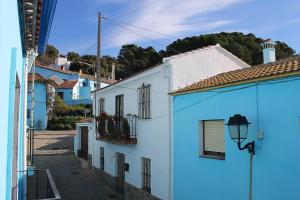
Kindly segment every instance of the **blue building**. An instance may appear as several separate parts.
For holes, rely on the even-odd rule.
[[[59,69],[52,66],[45,66],[41,64],[37,64],[35,67],[35,71],[47,79],[52,80],[58,84],[58,88],[57,93],[61,96],[65,103],[69,105],[86,104],[92,104],[92,98],[91,93],[95,88],[95,78],[90,75],[84,74],[81,72],[78,73],[73,71],[67,70],[62,65]],[[101,87],[104,87],[112,83],[112,80],[104,79],[106,78],[101,78]]]
[[[293,57],[265,64],[220,74],[201,81],[172,93],[173,97],[173,200],[197,199],[216,200],[224,199],[237,200],[247,199],[264,200],[300,199],[299,189],[300,185],[300,93],[300,56]],[[251,124],[248,127],[248,136],[241,146],[249,142],[254,141],[255,156],[245,151],[239,150],[237,144],[232,140],[226,124],[235,113],[246,117]]]
[[[1,130],[0,151],[0,200],[22,199],[26,199],[26,182],[24,170],[26,170],[25,140],[26,124],[26,100],[27,72],[31,69],[32,61],[36,58],[36,53],[43,53],[47,42],[54,13],[56,4],[56,0],[31,1],[11,0],[0,1],[0,22],[1,26],[0,37],[0,64],[1,68],[0,79],[1,102],[0,123]]]
[[[47,128],[48,116],[49,113],[52,109],[55,97],[55,88],[56,86],[54,82],[41,76],[40,74],[36,73],[35,75],[34,82],[35,86],[34,87],[34,109],[33,116],[34,122],[33,122],[35,131],[36,130],[42,130]],[[31,118],[32,99],[31,88],[32,84],[33,74],[29,73],[31,74],[28,74],[28,83],[27,104],[27,127],[31,127]]]

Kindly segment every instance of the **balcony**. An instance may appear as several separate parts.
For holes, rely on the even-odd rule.
[[[96,139],[99,140],[109,142],[113,144],[122,144],[124,145],[137,144],[136,125],[136,115],[133,115],[129,114],[124,117],[120,117],[110,116],[105,113],[102,114],[102,115],[96,118],[96,125],[97,129],[96,130],[97,134],[96,135]]]
[[[26,171],[27,183],[27,199],[30,200],[36,199],[43,200],[60,200],[61,198],[53,179],[53,178],[49,169],[29,169]]]

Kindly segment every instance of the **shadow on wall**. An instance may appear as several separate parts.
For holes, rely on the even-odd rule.
[[[35,140],[49,140],[50,142],[54,140],[56,141],[52,143],[47,143],[47,145],[41,147],[34,150],[52,150],[67,149],[73,151],[73,137],[67,136],[66,137],[50,138],[35,138]]]

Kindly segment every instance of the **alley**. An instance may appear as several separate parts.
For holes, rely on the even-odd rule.
[[[62,198],[66,200],[96,200],[117,199],[121,199],[114,192],[93,170],[88,167],[82,168],[81,162],[75,156],[72,151],[74,131],[44,131],[42,132],[36,132],[35,139],[35,162],[36,168],[46,168],[50,169],[56,185]]]

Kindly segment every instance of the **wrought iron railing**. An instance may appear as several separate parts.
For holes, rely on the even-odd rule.
[[[113,143],[128,144],[136,144],[137,142],[136,125],[136,120],[137,116],[135,115],[131,115],[129,114],[124,117],[120,117],[104,116],[96,118],[97,134],[96,136],[98,140],[105,140]]]
[[[27,165],[32,166],[34,165],[34,128],[28,128],[27,131]]]
[[[27,173],[26,174],[27,182],[27,199],[30,200],[37,200],[35,199],[44,200],[60,200],[61,198],[56,186],[53,178],[49,169],[29,169],[23,172]]]

